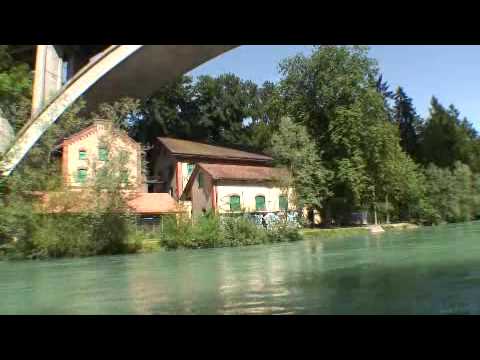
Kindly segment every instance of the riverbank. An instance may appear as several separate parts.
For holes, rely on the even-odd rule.
[[[190,249],[236,247],[282,242],[288,242],[306,239],[334,239],[368,235],[372,233],[370,226],[333,228],[308,229],[295,230],[282,227],[278,229],[266,231],[258,228],[252,224],[241,222],[241,224],[236,222],[225,228],[219,226],[213,218],[195,226],[188,224],[179,227],[175,226],[164,233],[157,233],[147,236],[140,234],[130,236],[126,243],[124,254],[143,253],[149,253],[179,249]],[[15,259],[21,260],[29,257],[22,256],[12,244],[0,246],[0,260]],[[387,231],[395,231],[416,229],[420,226],[410,223],[381,224],[378,227]],[[81,256],[72,257],[89,257],[89,255]]]
[[[308,229],[303,229],[299,232],[306,238],[324,238],[328,239],[333,238],[340,238],[353,236],[366,235],[370,233],[370,226],[358,226],[356,227],[326,228]],[[419,228],[419,226],[415,224],[409,223],[399,223],[395,224],[383,224],[379,225],[383,230],[388,231],[411,230]]]
[[[367,227],[344,227],[340,228],[325,228],[307,229],[303,229],[299,232],[307,239],[316,238],[334,238],[354,236],[361,235],[366,235],[370,232]]]

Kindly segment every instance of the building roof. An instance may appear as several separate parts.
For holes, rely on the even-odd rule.
[[[191,188],[199,171],[202,170],[210,176],[215,181],[224,180],[248,182],[270,182],[286,178],[288,176],[288,172],[286,169],[263,166],[243,165],[219,164],[214,164],[198,163],[193,172],[186,186],[182,196],[183,200],[187,195]]]
[[[197,165],[215,180],[227,180],[250,181],[271,181],[283,178],[288,175],[285,169],[263,166],[238,165],[222,164],[210,164],[200,163]]]
[[[274,159],[270,157],[262,154],[257,154],[234,149],[191,141],[164,137],[159,137],[158,139],[173,156],[182,156],[202,159],[203,158],[211,159],[234,160],[244,160],[258,162],[270,162]]]
[[[72,143],[82,140],[97,132],[99,125],[107,126],[111,126],[113,124],[110,122],[105,120],[97,119],[92,124],[76,133],[66,138],[58,145],[53,150],[62,150],[64,146],[68,146]],[[123,130],[112,128],[113,132],[116,137],[120,137],[128,143],[134,147],[140,149],[140,144],[136,142]]]
[[[95,205],[91,200],[91,194],[87,191],[70,191],[68,197],[64,192],[44,193],[39,193],[33,194],[40,199],[40,211],[48,213],[87,213],[95,210]],[[133,213],[148,215],[181,213],[185,210],[179,205],[175,201],[168,193],[125,193],[128,207]]]
[[[128,203],[129,207],[137,214],[160,214],[175,213],[179,213],[184,211],[181,206],[177,204],[175,200],[167,193],[137,193]]]

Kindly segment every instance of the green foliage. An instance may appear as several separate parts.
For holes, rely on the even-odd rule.
[[[10,195],[0,196],[0,244],[11,242],[13,241],[17,242],[28,241],[31,239],[33,233],[37,227],[37,219],[34,213],[32,203],[32,199],[25,198],[14,194]]]
[[[454,165],[453,171],[447,168],[440,168],[431,163],[425,171],[426,179],[426,191],[425,198],[423,202],[423,221],[432,223],[470,221],[477,218],[480,214],[480,202],[479,189],[480,183],[478,175],[472,173],[468,165],[457,162]]]
[[[220,218],[211,214],[208,214],[197,219],[193,222],[189,219],[184,217],[168,219],[165,223],[163,232],[159,234],[161,245],[168,249],[188,248],[193,249],[205,248],[228,247],[255,245],[287,241],[294,241],[301,240],[301,235],[297,229],[281,223],[267,229],[258,226],[248,219],[242,216],[238,216],[224,217]]]
[[[431,103],[430,115],[424,125],[422,133],[421,154],[422,163],[426,165],[433,163],[440,167],[446,167],[453,168],[455,162],[460,161],[468,165],[475,172],[480,172],[480,144],[476,133],[473,129],[471,124],[465,119],[461,120],[457,109],[452,105],[447,109],[442,106],[434,96]]]
[[[141,104],[140,100],[127,97],[124,97],[112,103],[105,103],[100,105],[98,112],[91,117],[96,118],[109,120],[116,128],[129,131],[138,118],[142,116]]]
[[[28,112],[30,111],[32,84],[32,71],[27,64],[15,61],[10,54],[9,45],[0,45],[0,113],[2,112],[7,119],[13,119],[15,129],[18,130],[22,124],[16,118],[23,118],[23,113],[28,107]]]
[[[281,94],[286,103],[286,110],[293,120],[303,123],[317,140],[320,148],[324,149],[327,158],[331,158],[331,154],[336,154],[339,148],[324,146],[331,143],[329,129],[331,122],[336,120],[338,108],[348,110],[364,93],[366,89],[371,88],[375,89],[378,72],[377,66],[374,60],[367,57],[368,48],[357,46],[352,47],[322,46],[316,48],[310,56],[298,55],[283,61],[280,65],[280,70],[283,76],[280,86]],[[381,98],[381,94],[376,94]]]
[[[58,160],[53,150],[60,141],[92,123],[79,116],[85,105],[81,102],[72,107],[51,127],[18,167],[12,176],[8,178],[1,198],[2,206],[0,210],[0,238],[4,242],[13,242],[18,254],[23,257],[36,258],[114,254],[135,251],[138,247],[128,244],[134,222],[128,207],[129,198],[125,190],[137,184],[130,184],[127,164],[130,156],[127,152],[114,153],[85,185],[85,189],[80,192],[64,191]],[[102,140],[108,152],[119,128],[125,115],[120,115],[112,121],[112,128]],[[40,208],[38,193],[49,192],[50,204],[49,209]],[[124,105],[116,103],[111,105],[111,109],[129,109],[131,102]],[[51,213],[50,208],[62,210]]]
[[[79,131],[91,124],[91,120],[86,119],[80,115],[85,106],[84,101],[80,101],[73,105],[63,114],[59,120],[50,127],[35,146],[31,149],[26,157],[22,160],[8,180],[7,183],[13,194],[26,193],[34,191],[58,191],[62,186],[60,164],[57,160],[58,156],[58,147],[62,140]],[[24,123],[28,120],[23,118],[20,122]]]
[[[223,229],[223,246],[230,247],[261,244],[269,242],[268,236],[269,232],[257,226],[247,219],[242,216],[238,216],[236,217],[227,217],[222,219]]]
[[[209,76],[200,76],[194,84],[192,78],[185,76],[163,87],[143,104],[141,115],[136,116],[136,120],[132,123],[130,132],[133,137],[145,144],[152,144],[157,136],[169,136],[186,139],[261,151],[268,147],[270,131],[276,127],[281,111],[277,89],[272,83],[266,83],[260,88],[252,82],[243,80],[232,74],[224,74],[216,78]]]
[[[334,229],[303,229],[301,232],[302,235],[307,238],[313,238],[324,239],[337,238],[357,236],[368,235],[368,228],[336,228]]]
[[[403,88],[398,87],[394,96],[395,103],[394,108],[394,117],[393,115],[394,122],[399,126],[401,140],[400,142],[402,149],[414,159],[418,159],[419,155],[419,144],[420,146],[419,133],[421,124],[421,120],[414,108],[412,103],[412,99],[407,96]]]
[[[283,62],[281,66],[283,78],[280,84],[280,91],[285,102],[287,111],[294,121],[304,125],[316,143],[315,159],[312,164],[317,163],[326,168],[333,176],[330,187],[331,195],[322,201],[326,210],[326,215],[333,216],[355,210],[372,208],[382,199],[390,197],[398,208],[407,201],[418,196],[408,182],[408,178],[418,179],[419,172],[412,160],[404,154],[400,146],[400,138],[397,128],[390,123],[389,111],[385,100],[390,96],[386,84],[379,79],[376,61],[367,56],[368,48],[356,46],[322,46],[316,48],[311,56],[298,55]]]
[[[329,182],[331,178],[331,173],[323,167],[319,152],[314,141],[309,135],[305,127],[294,123],[290,118],[284,118],[280,121],[278,131],[273,134],[271,151],[279,164],[286,167],[290,172],[293,178],[291,179],[286,179],[287,184],[280,184],[285,188],[292,187],[295,191],[296,202],[299,207],[310,206],[321,208],[324,199],[330,195],[329,188]]]

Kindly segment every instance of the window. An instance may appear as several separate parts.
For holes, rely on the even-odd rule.
[[[99,148],[99,160],[102,161],[107,161],[108,159],[108,150],[105,148]]]
[[[68,60],[64,59],[62,63],[62,76],[61,80],[62,82],[62,86],[66,84],[68,82],[70,73],[70,64]]]
[[[87,158],[87,151],[82,149],[83,150],[79,150],[79,160],[86,160]]]
[[[77,176],[77,182],[82,184],[86,182],[88,174],[87,169],[78,169]]]
[[[204,186],[204,178],[203,173],[200,172],[198,175],[198,184],[199,188],[203,188]]]
[[[279,198],[279,209],[283,211],[287,211],[288,209],[288,200],[287,196],[283,195],[280,195]]]
[[[265,196],[261,195],[260,196],[256,196],[255,199],[256,207],[256,211],[265,211],[266,209]]]
[[[128,183],[129,177],[129,171],[127,170],[122,170],[120,174],[120,179],[121,183],[125,184]]]
[[[240,200],[240,196],[236,195],[232,195],[231,197],[230,195],[230,211],[240,211],[241,209]]]
[[[189,177],[192,173],[195,165],[190,163],[188,164],[187,165],[187,173]]]

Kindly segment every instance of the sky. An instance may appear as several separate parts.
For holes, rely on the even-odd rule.
[[[474,45],[461,46],[457,45],[442,46],[408,45],[375,45],[370,47],[370,56],[378,61],[383,78],[390,86],[393,91],[397,86],[402,86],[406,92],[412,99],[418,114],[423,117],[427,117],[431,96],[435,95],[444,106],[454,104],[459,111],[462,117],[466,116],[474,125],[480,131],[480,46]],[[195,77],[201,75],[210,75],[215,76],[228,72],[233,73],[244,79],[253,81],[260,85],[267,80],[275,82],[279,80],[278,65],[281,60],[299,53],[309,54],[312,50],[312,46],[304,45],[244,45],[220,56],[201,66],[189,74]]]

